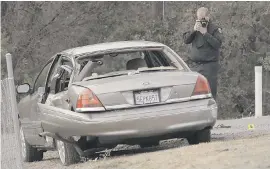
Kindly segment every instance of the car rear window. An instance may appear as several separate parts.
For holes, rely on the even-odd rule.
[[[123,71],[136,70],[140,68],[144,68],[165,67],[174,67],[178,69],[184,69],[176,66],[170,57],[169,57],[161,50],[147,50],[143,51],[137,51],[127,52],[115,53],[105,54],[94,59],[91,60],[95,62],[100,61],[103,63],[97,66],[92,70],[92,74],[101,75],[109,73]]]

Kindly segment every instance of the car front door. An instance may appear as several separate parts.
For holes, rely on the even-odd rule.
[[[52,58],[47,62],[38,75],[30,92],[30,96],[27,96],[29,101],[24,103],[19,106],[20,116],[20,120],[22,128],[24,132],[25,138],[29,144],[34,145],[43,145],[46,143],[45,139],[39,136],[39,134],[43,132],[42,125],[41,127],[40,111],[38,107],[38,103],[44,103],[44,99],[46,99],[46,93],[48,89],[46,89],[46,83],[48,80],[48,76],[53,70],[54,66],[57,62],[59,58],[58,54],[57,56]],[[23,110],[20,110],[20,106],[21,108]]]

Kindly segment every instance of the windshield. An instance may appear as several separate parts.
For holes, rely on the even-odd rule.
[[[97,56],[89,57],[89,59],[84,61],[85,63],[89,61],[95,63],[95,66],[83,77],[87,77],[87,79],[92,79],[108,77],[126,75],[135,73],[139,73],[157,71],[168,71],[183,70],[183,67],[179,64],[177,64],[177,60],[172,58],[172,57],[165,54],[162,49],[158,50],[154,50],[134,51],[122,52],[106,54]]]

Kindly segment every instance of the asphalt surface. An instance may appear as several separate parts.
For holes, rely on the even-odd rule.
[[[267,134],[270,134],[270,116],[263,116],[265,117],[255,118],[254,117],[241,119],[225,120],[218,120],[214,128],[211,133],[212,133],[212,139],[215,140],[228,140],[246,138],[256,137]]]

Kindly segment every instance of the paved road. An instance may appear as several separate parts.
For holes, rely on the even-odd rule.
[[[261,135],[270,134],[270,116],[263,116],[265,117],[255,118],[236,119],[232,120],[218,120],[212,132],[212,137],[215,141],[215,139],[220,140],[227,140],[243,138],[256,137]],[[254,127],[253,129],[249,128],[249,126]]]

